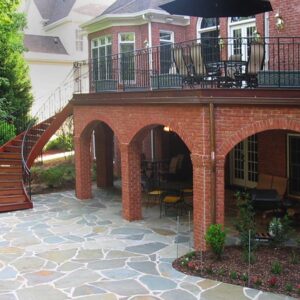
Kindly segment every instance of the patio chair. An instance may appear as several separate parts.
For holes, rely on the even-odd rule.
[[[188,81],[190,75],[188,71],[188,69],[185,63],[183,56],[183,51],[182,47],[176,47],[174,48],[173,49],[173,59],[176,67],[177,73],[178,74],[182,76],[182,81],[183,83]]]
[[[192,64],[193,74],[195,82],[199,84],[202,81],[208,76],[207,70],[203,60],[202,53],[202,45],[197,43],[190,46],[190,53]]]
[[[235,80],[235,76],[242,72],[240,71],[242,70],[237,70],[237,67],[233,65],[234,66],[228,66],[227,69],[227,77],[234,81]],[[228,61],[236,62],[237,61],[241,61],[242,59],[242,58],[241,54],[232,54],[231,56],[230,54]]]
[[[258,73],[263,67],[265,51],[264,50],[264,44],[255,42],[257,43],[252,43],[250,46],[250,52],[246,67],[245,73],[237,75],[236,77],[236,81],[240,83],[239,84],[241,87],[244,80],[246,83],[246,87],[254,88],[258,86]]]
[[[184,156],[183,154],[179,154],[171,158],[169,165],[167,170],[161,170],[160,172],[160,176],[162,179],[169,180],[176,179],[178,176],[178,174],[182,168],[183,160],[184,160]]]
[[[183,200],[181,194],[182,193],[178,190],[168,190],[166,191],[160,195],[160,218],[162,215],[163,209],[164,211],[164,215],[168,215],[167,214],[168,209],[173,208],[176,212],[177,216],[178,215],[180,210],[182,215],[182,206]]]

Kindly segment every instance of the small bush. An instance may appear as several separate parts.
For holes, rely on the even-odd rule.
[[[52,140],[48,142],[45,148],[45,150],[55,150],[70,151],[74,149],[73,140],[73,136],[70,134],[66,134],[68,135],[63,134]]]
[[[268,280],[268,285],[273,288],[276,287],[278,280],[276,277],[273,277]]]
[[[236,199],[237,197],[238,215],[237,220],[235,224],[236,229],[238,230],[241,243],[242,248],[243,246],[244,252],[248,253],[249,247],[249,231],[250,233],[251,251],[255,250],[256,245],[254,242],[256,230],[255,213],[249,193],[241,192],[237,192],[235,195]]]
[[[230,273],[230,277],[233,281],[234,280],[238,279],[238,275],[237,272],[233,271],[231,272]]]
[[[4,121],[0,121],[0,145],[2,145],[6,143],[8,141],[14,137],[15,137],[16,133],[16,129],[14,125]]]
[[[288,283],[287,285],[286,283],[285,290],[288,292],[292,292],[293,291],[293,287],[292,284]]]
[[[218,272],[218,273],[220,276],[224,276],[226,274],[226,270],[222,268],[220,268]]]
[[[256,286],[256,288],[260,287],[260,286],[262,283],[262,281],[260,277],[256,276],[255,275],[252,279],[252,282],[255,288]]]
[[[272,242],[274,246],[280,246],[286,241],[289,239],[292,230],[291,227],[291,222],[288,216],[286,215],[281,219],[277,218],[273,218],[270,223],[269,226],[269,232],[272,237]]]
[[[243,273],[241,276],[241,279],[245,282],[249,281],[248,280],[248,274],[247,273]]]
[[[299,264],[300,260],[300,258],[298,254],[295,250],[292,250],[290,260],[291,264],[295,264],[293,265]]]
[[[38,179],[34,181],[36,181],[45,183],[49,188],[58,187],[62,187],[65,183],[69,182],[74,181],[75,177],[75,172],[74,165],[63,164],[57,166],[51,167],[47,169],[35,169],[33,173],[34,178]]]
[[[282,265],[277,261],[276,261],[272,263],[271,272],[274,274],[278,275],[282,273]]]
[[[189,261],[190,263],[190,258],[188,257],[184,257],[180,260],[182,261],[180,262],[182,266],[186,266],[184,267],[188,266]]]
[[[222,225],[218,224],[212,224],[208,229],[206,235],[205,234],[205,239],[208,244],[211,248],[214,254],[216,255],[217,259],[220,259],[222,254],[224,250],[225,241],[226,237],[226,233],[223,229],[222,231]]]

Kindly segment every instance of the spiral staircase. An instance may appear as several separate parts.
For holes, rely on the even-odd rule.
[[[67,77],[62,83],[46,100],[36,115],[34,119],[40,120],[38,124],[30,124],[26,130],[0,147],[0,212],[28,209],[34,207],[31,200],[30,169],[35,160],[51,137],[61,126],[68,117],[72,115],[73,111],[72,104],[69,102],[72,98],[74,92],[83,92],[78,90],[78,81],[81,79],[75,76],[78,68],[75,64],[74,67]]]

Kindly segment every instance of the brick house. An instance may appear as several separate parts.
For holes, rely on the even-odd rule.
[[[120,161],[122,188],[123,216],[130,221],[142,219],[141,198],[141,157],[148,159],[169,159],[181,153],[186,157],[184,177],[191,177],[193,188],[193,214],[195,247],[205,249],[204,234],[210,223],[215,222],[223,224],[226,220],[225,188],[233,186],[256,187],[260,173],[288,179],[286,195],[297,200],[300,195],[300,89],[299,75],[300,71],[300,21],[297,16],[300,9],[299,1],[272,0],[273,12],[245,18],[221,18],[218,26],[217,20],[169,15],[158,6],[165,1],[117,1],[101,15],[81,26],[88,33],[90,65],[90,93],[74,95],[74,112],[76,165],[76,194],[79,199],[91,198],[91,174],[90,144],[92,132],[95,132],[97,167],[97,184],[101,187],[111,186],[113,182],[113,160]],[[238,55],[240,61],[249,61],[238,66],[240,73],[248,72],[251,53],[251,43],[263,44],[262,64],[255,77],[255,84],[249,88],[243,80],[237,85],[239,75],[228,81],[228,68],[217,75],[208,72],[208,65],[216,66],[215,59],[227,60],[231,55]],[[188,68],[185,48],[191,53],[195,44],[202,44],[202,59],[205,63],[207,74],[198,82]],[[175,51],[176,47],[183,50],[182,57],[188,74],[182,75]],[[171,132],[163,131],[164,126],[170,128]]]

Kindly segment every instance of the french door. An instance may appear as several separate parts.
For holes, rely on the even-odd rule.
[[[250,45],[251,42],[255,34],[256,28],[255,22],[246,20],[239,21],[239,19],[237,18],[232,18],[231,21],[229,28],[229,36],[233,39],[230,41],[231,47],[229,47],[229,58],[231,54],[232,55],[241,55],[241,59],[247,61],[249,53]]]
[[[257,135],[253,135],[236,145],[230,154],[231,166],[231,182],[232,184],[246,187],[251,188],[255,187],[257,183],[258,177],[258,156]]]

